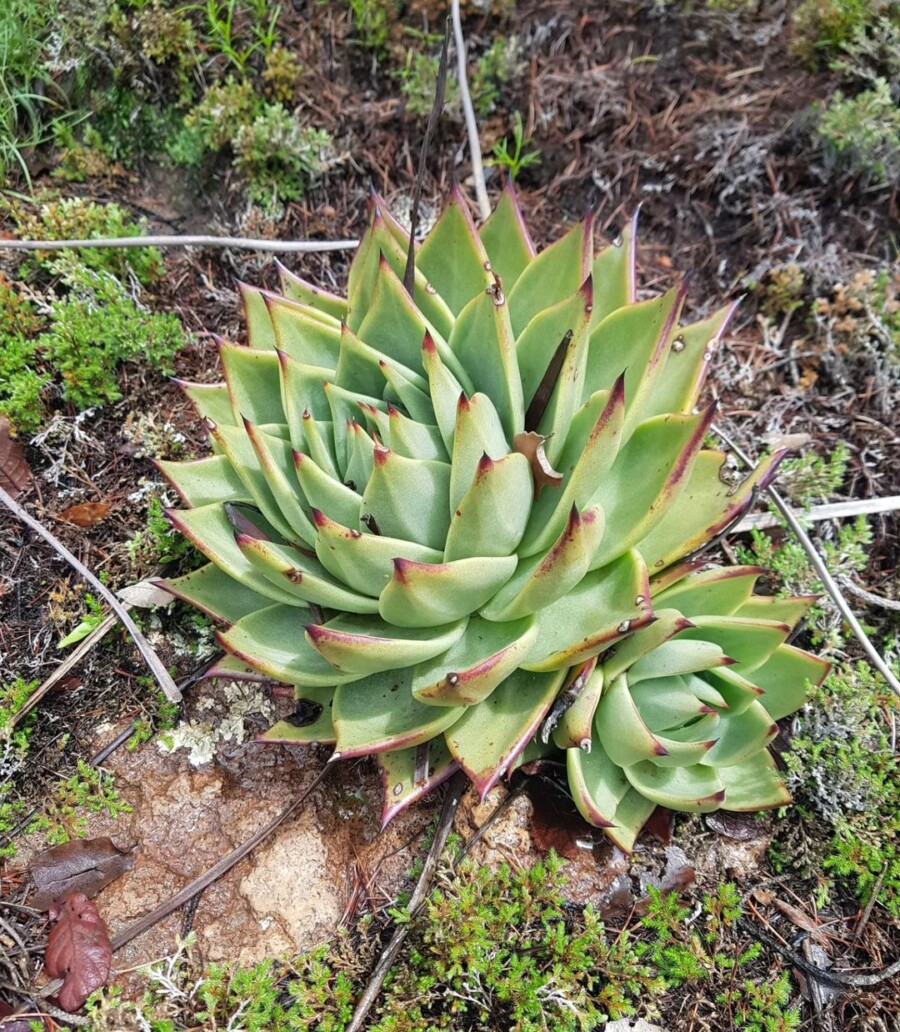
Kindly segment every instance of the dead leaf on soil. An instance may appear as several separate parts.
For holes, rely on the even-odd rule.
[[[750,841],[761,836],[763,829],[756,819],[756,815],[721,810],[705,815],[705,822],[709,828],[721,836],[736,841]]]
[[[0,1000],[0,1028],[5,1032],[30,1032],[30,1024],[31,1018],[23,1017],[17,1017],[14,1008]]]
[[[117,593],[119,599],[129,605],[139,608],[152,608],[169,606],[174,603],[175,597],[169,592],[158,586],[153,580],[147,579],[120,589]]]
[[[10,425],[7,418],[0,416],[0,485],[12,498],[16,498],[30,486],[34,478],[26,460],[22,444],[10,438]]]
[[[39,910],[47,910],[54,901],[76,892],[91,897],[131,868],[134,862],[133,853],[118,849],[107,836],[84,840],[75,840],[43,850],[32,861],[30,871],[36,892],[29,904]]]
[[[70,1014],[80,1009],[90,994],[108,983],[112,956],[112,950],[108,930],[96,906],[84,893],[74,892],[67,896],[61,905],[53,904],[50,908],[50,918],[57,921],[49,935],[45,955],[45,970],[50,978],[62,977],[65,981],[58,994],[59,1006]]]
[[[108,503],[98,502],[87,502],[74,505],[66,509],[57,516],[60,520],[83,528],[87,528],[95,525],[104,519],[110,511],[111,507]]]
[[[534,787],[538,790],[531,791],[532,813],[530,824],[531,837],[537,849],[544,853],[554,850],[560,855],[568,859],[575,859],[583,850],[579,842],[592,843],[598,830],[587,823],[568,799],[548,786],[541,784]]]
[[[672,845],[675,812],[663,806],[657,806],[643,827],[642,834],[651,835],[664,845]]]
[[[774,896],[772,900],[773,905],[785,915],[796,926],[810,933],[810,937],[820,943],[827,943],[833,936],[814,919],[792,905]]]

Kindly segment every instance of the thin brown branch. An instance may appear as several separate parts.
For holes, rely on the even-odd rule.
[[[359,1032],[378,996],[385,979],[412,927],[412,922],[425,900],[437,871],[438,864],[452,826],[460,800],[468,782],[463,771],[457,771],[450,782],[433,841],[414,891],[408,905],[409,921],[397,927],[378,961],[368,984],[354,1011],[346,1032]]]
[[[104,599],[131,636],[154,677],[167,698],[173,702],[181,702],[181,693],[166,668],[129,615],[126,608],[105,585],[66,548],[57,538],[12,498],[4,489],[0,486],[0,501],[24,523],[39,535],[89,583],[94,591]]]
[[[451,13],[456,51],[460,98],[466,126],[472,165],[472,173],[480,217],[484,220],[489,217],[491,210],[486,188],[482,155],[476,117],[468,83],[466,46],[462,26],[459,0],[452,0]]]

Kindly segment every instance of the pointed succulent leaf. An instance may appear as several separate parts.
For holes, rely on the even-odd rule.
[[[524,411],[523,392],[513,335],[506,303],[502,294],[482,291],[465,306],[458,316],[448,342],[451,350],[464,368],[475,390],[482,392],[492,400],[509,441],[524,429]]]
[[[500,276],[503,288],[507,293],[511,291],[520,276],[537,254],[526,226],[514,191],[509,184],[504,190],[495,208],[480,230],[480,235],[486,249],[494,271]]]
[[[812,689],[820,685],[830,670],[830,663],[791,645],[781,644],[771,655],[748,676],[750,681],[765,693],[761,700],[772,719],[777,720],[794,712],[804,704]]]
[[[536,556],[521,562],[514,574],[482,610],[482,615],[491,620],[506,620],[515,619],[547,608],[581,582],[588,570],[603,532],[603,512],[598,508],[587,509],[580,514],[573,506],[567,526],[558,540],[544,556]]]
[[[537,730],[564,680],[565,669],[548,673],[535,673],[519,669],[498,686],[484,701],[466,709],[463,716],[444,733],[451,752],[474,783],[482,798],[510,767],[517,756]],[[442,712],[438,707],[431,706],[431,711]]]
[[[394,560],[394,573],[379,597],[379,610],[384,619],[399,626],[431,627],[457,619],[478,609],[515,573],[517,562],[516,556],[490,557],[484,556],[437,564],[420,563],[398,558]]]
[[[748,676],[769,659],[778,647],[784,643],[791,630],[790,626],[781,622],[737,617],[695,616],[692,620],[693,626],[679,633],[679,641],[699,639],[717,644],[725,654],[733,659],[735,672]]]
[[[464,635],[444,653],[417,666],[413,674],[412,692],[421,701],[436,705],[473,705],[482,701],[503,681],[515,671],[528,653],[537,635],[537,623],[532,617],[495,624],[474,615],[470,620]]]
[[[765,748],[778,735],[778,728],[772,717],[760,702],[754,702],[740,714],[723,713],[716,742],[700,762],[718,768],[730,767],[744,762]]]
[[[578,689],[578,694],[562,715],[553,733],[553,740],[558,747],[564,749],[579,749],[585,752],[590,752],[592,747],[592,730],[597,707],[604,687],[603,668],[597,666],[596,657],[579,666],[573,667],[569,678],[584,678],[584,684]],[[570,690],[569,685],[561,695]]]
[[[190,604],[215,619],[228,623],[234,623],[243,616],[270,605],[272,600],[235,579],[233,575],[223,570],[214,563],[209,563],[187,574],[175,578],[155,580],[153,583],[167,591],[177,598]]]
[[[604,678],[609,681],[629,669],[636,662],[692,624],[679,611],[672,609],[655,609],[653,621],[637,630],[622,642],[609,654],[603,658]],[[639,604],[643,605],[647,599],[641,599]]]
[[[393,576],[395,558],[401,558],[424,563],[440,563],[443,553],[415,543],[345,527],[330,519],[318,509],[312,514],[318,531],[315,546],[318,559],[332,575],[357,591],[377,597]]]
[[[339,321],[346,320],[348,307],[346,300],[306,281],[289,270],[280,262],[276,261],[282,291],[285,297],[301,304],[306,305],[324,313]]]
[[[411,627],[390,626],[376,617],[346,613],[335,617],[322,624],[311,623],[305,628],[308,643],[339,671],[365,675],[412,666],[441,654],[454,645],[464,633],[468,621],[464,618],[441,626]]]
[[[473,483],[453,511],[445,544],[445,561],[467,558],[505,556],[515,551],[521,540],[527,523],[533,496],[533,481],[529,461],[524,455],[514,452],[496,462],[484,455],[479,462]]]
[[[252,497],[230,461],[225,455],[215,455],[210,457],[184,462],[156,461],[156,466],[167,479],[185,504],[191,508],[224,501],[252,502]]]
[[[630,766],[623,768],[626,777],[633,787],[646,799],[653,803],[673,809],[704,813],[719,809],[727,796],[721,776],[723,771],[699,764],[683,767],[662,767],[648,759]]]
[[[506,289],[513,333],[517,337],[537,313],[552,306],[575,293],[590,275],[593,252],[593,213],[588,213],[583,220],[571,229],[559,240],[549,246],[528,264],[514,284]]]
[[[721,808],[731,811],[752,811],[775,808],[788,805],[791,801],[790,794],[780,777],[775,761],[767,750],[762,750],[740,764],[719,768],[719,775],[725,789],[725,797]]]
[[[180,387],[191,402],[196,412],[203,421],[208,421],[214,424],[237,425],[228,390],[227,383],[211,384],[193,383],[181,380],[173,381]]]
[[[445,302],[456,317],[471,299],[491,285],[492,279],[489,274],[490,264],[486,250],[476,231],[467,203],[458,187],[451,188],[449,202],[418,251],[416,263],[430,285]]]
[[[330,513],[333,519],[348,527],[359,528],[362,500],[358,493],[322,469],[309,455],[294,451],[293,457],[297,480],[303,497],[311,509],[317,509]]]
[[[288,745],[309,744],[333,745],[337,739],[332,720],[332,710],[335,688],[330,686],[325,688],[304,688],[298,696],[294,714],[284,720],[278,722],[257,738],[258,741]]]
[[[341,324],[329,318],[327,322],[313,309],[282,299],[267,297],[266,302],[274,331],[276,349],[302,363],[334,370],[338,364],[341,336]]]
[[[596,326],[606,317],[624,306],[634,304],[636,287],[635,278],[635,257],[637,218],[636,213],[625,227],[620,237],[599,251],[592,263],[592,275],[595,285],[594,310],[592,316],[592,325]]]
[[[376,753],[376,762],[381,772],[384,804],[382,811],[382,829],[398,813],[439,786],[458,769],[458,764],[451,755],[442,737],[436,737],[421,746]]]
[[[381,672],[351,683],[340,685],[334,695],[333,720],[337,736],[336,754],[343,758],[376,754],[383,751],[416,747],[434,739],[458,721],[466,711],[464,707],[442,707],[427,705],[415,699],[411,692],[411,668]]]
[[[758,577],[765,571],[760,567],[748,566],[721,567],[710,565],[696,569],[688,569],[687,573],[659,592],[654,583],[654,601],[656,605],[676,608],[687,617],[715,613],[727,616],[740,614],[741,609],[749,600]]]
[[[280,374],[280,364],[276,350],[261,351],[222,343],[219,350],[232,407],[234,425],[240,425],[245,417],[256,424],[285,423],[285,416],[281,401]]]
[[[339,671],[309,644],[305,636],[305,626],[316,618],[310,610],[298,608],[294,605],[273,605],[243,617],[225,631],[217,633],[217,639],[232,655],[281,682],[309,688],[324,688],[359,679],[361,675]]]
[[[484,456],[491,460],[499,460],[509,453],[509,446],[496,409],[486,395],[477,392],[471,399],[462,394],[458,400],[450,478],[450,509],[455,510],[472,485]]]
[[[638,553],[632,550],[606,566],[590,573],[566,595],[540,612],[540,637],[524,665],[525,669],[546,670],[566,668],[589,658],[650,622],[653,618],[649,597],[649,583],[646,569]]]
[[[705,670],[711,667],[730,664],[731,661],[717,644],[706,640],[687,640],[682,636],[677,639],[666,642],[635,662],[628,672],[629,685],[634,686],[644,679],[670,677]]]
[[[409,459],[377,446],[374,452],[374,467],[363,494],[363,519],[370,518],[376,522],[378,533],[418,543],[436,550],[441,548],[446,537],[450,520],[449,496],[451,467],[443,463],[427,460]]]
[[[244,283],[238,283],[238,287],[246,323],[248,341],[252,349],[269,350],[275,347],[275,337],[265,298],[265,292],[259,289]]]

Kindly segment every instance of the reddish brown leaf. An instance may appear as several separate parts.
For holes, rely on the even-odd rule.
[[[706,815],[705,822],[710,829],[727,838],[737,841],[749,841],[760,836],[762,829],[755,815],[720,810]]]
[[[46,910],[55,901],[75,892],[84,893],[90,898],[133,866],[133,854],[117,849],[108,836],[85,840],[74,840],[42,851],[32,861],[30,871],[36,891],[30,903],[35,909]]]
[[[535,432],[520,432],[515,436],[513,445],[514,451],[521,453],[528,459],[531,465],[534,483],[534,496],[536,501],[544,487],[561,487],[564,477],[551,466],[544,450],[545,437]]]
[[[109,504],[101,502],[88,502],[71,506],[58,515],[60,520],[85,528],[93,526],[105,518],[111,509]]]
[[[57,922],[49,934],[45,955],[45,970],[51,978],[63,977],[64,983],[58,994],[59,1006],[70,1014],[80,1009],[90,994],[108,983],[112,956],[112,950],[108,930],[95,905],[84,893],[75,892],[68,895],[61,905],[53,904],[50,909],[50,917]]]
[[[11,497],[16,498],[32,484],[33,476],[24,455],[24,450],[20,442],[13,440],[10,436],[10,425],[7,418],[0,416],[0,485]]]
[[[674,811],[662,806],[657,806],[643,827],[643,833],[652,835],[664,845],[671,845],[673,835]]]
[[[16,1017],[16,1012],[13,1007],[0,1000],[0,1029],[4,1032],[30,1032],[30,1018],[22,1017]]]
[[[559,855],[573,860],[583,851],[578,842],[593,843],[598,833],[596,828],[586,822],[569,799],[545,783],[535,781],[529,793],[532,803],[532,815],[530,829],[532,839],[537,849],[544,853],[554,849]]]

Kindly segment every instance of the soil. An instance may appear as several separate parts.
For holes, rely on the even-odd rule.
[[[534,239],[547,244],[592,205],[602,232],[612,239],[640,206],[639,281],[642,292],[660,292],[682,272],[692,273],[687,309],[696,317],[708,314],[728,297],[747,292],[713,375],[723,426],[753,449],[768,433],[806,433],[820,453],[845,440],[852,452],[847,498],[899,494],[897,377],[873,361],[828,351],[799,323],[774,326],[762,322],[763,288],[774,269],[793,261],[804,271],[810,296],[823,296],[857,272],[891,262],[899,212],[896,184],[877,187],[829,164],[813,141],[810,107],[833,90],[833,74],[807,70],[791,51],[789,12],[780,4],[760,5],[758,16],[633,3],[581,4],[521,2],[505,29],[522,43],[524,66],[480,128],[485,151],[508,130],[511,111],[521,111],[543,161],[522,171],[516,184]],[[343,5],[300,4],[286,17],[304,70],[301,108],[332,133],[342,160],[276,223],[242,207],[227,178],[202,195],[169,170],[89,182],[72,191],[129,206],[157,231],[239,232],[291,239],[356,237],[362,230],[370,181],[394,205],[409,203],[425,124],[405,110],[394,83],[364,51],[347,43],[350,31]],[[203,895],[190,917],[205,958],[243,963],[314,944],[361,912],[385,907],[403,886],[440,799],[429,796],[380,832],[374,770],[353,763],[317,791],[309,808]],[[214,863],[310,783],[326,756],[261,745],[252,738],[264,724],[251,708],[242,714],[245,741],[217,741],[211,761],[194,766],[183,749],[166,754],[152,741],[131,752],[119,747],[103,761],[133,812],[114,821],[94,815],[86,830],[135,849],[134,868],[102,892],[97,902],[114,933]],[[123,400],[78,418],[60,406],[51,436],[26,448],[34,486],[21,500],[82,562],[120,588],[132,577],[125,546],[147,518],[140,486],[160,480],[150,456],[182,436],[184,454],[202,454],[206,437],[179,389],[153,370],[133,365],[122,374]],[[31,811],[60,776],[102,751],[151,705],[145,670],[130,640],[115,630],[40,705],[29,768],[16,774],[16,791]],[[56,644],[81,604],[78,577],[41,541],[6,511],[0,513],[0,675],[44,680],[62,660]],[[236,251],[170,251],[153,307],[176,312],[195,336],[177,360],[179,378],[217,380],[216,335],[242,338],[233,281],[275,285],[271,261]],[[661,844],[643,841],[634,866],[592,840],[571,852],[571,898],[627,911],[642,894],[641,874],[660,877],[667,858]],[[695,820],[677,827],[675,841],[702,885],[727,875],[749,884],[759,875],[767,827],[742,843]],[[425,213],[435,213],[452,178],[472,188],[463,125],[449,118],[442,122],[427,161]],[[478,848],[481,862],[530,863],[539,853],[531,832],[532,803],[520,794]],[[182,609],[143,617],[163,660],[184,677],[202,663]],[[865,586],[891,596],[898,555],[897,516],[875,516]],[[170,952],[186,918],[177,912],[115,956],[122,971]],[[201,682],[187,689],[181,719],[215,721],[230,712],[232,685]],[[314,282],[341,289],[348,255],[289,257],[284,264]],[[76,527],[58,518],[73,503],[109,503],[110,513],[94,526]],[[480,825],[507,791],[502,788],[479,807],[467,796],[458,825],[464,837]],[[470,50],[483,51],[495,27],[474,10],[466,22]],[[5,870],[11,886],[41,840],[20,834],[18,857]],[[270,716],[288,703],[270,692],[261,696],[257,712]],[[418,15],[438,25],[432,5],[420,4]]]

